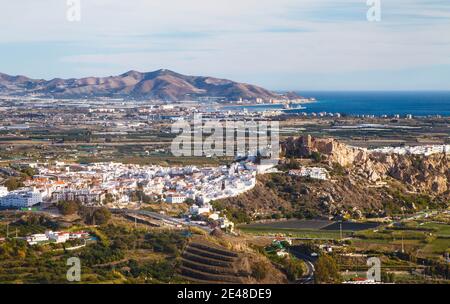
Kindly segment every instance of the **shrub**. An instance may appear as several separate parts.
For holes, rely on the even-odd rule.
[[[62,215],[71,215],[77,213],[77,212],[79,209],[79,203],[75,201],[60,201],[59,203],[58,201],[57,207],[59,211]]]
[[[253,264],[252,264],[251,268],[252,272],[252,276],[259,281],[265,279],[267,275],[268,271],[268,267],[267,266],[264,262],[260,261]]]
[[[321,255],[317,261],[316,266],[315,279],[316,283],[340,283],[342,280],[338,268],[337,264],[333,257],[325,254]]]

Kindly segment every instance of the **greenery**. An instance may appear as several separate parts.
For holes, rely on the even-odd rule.
[[[83,218],[85,223],[92,225],[104,225],[108,223],[111,218],[111,212],[105,207],[95,208],[82,206],[79,210],[79,215]]]
[[[138,261],[134,260],[129,260],[128,267],[130,268],[129,273],[135,278],[142,278],[146,281],[154,278],[162,282],[168,282],[171,280],[175,273],[174,261],[172,260],[155,261],[143,263],[139,263]]]
[[[319,257],[316,263],[315,268],[316,270],[315,275],[315,279],[316,283],[341,283],[342,279],[335,259],[330,255],[324,254]]]
[[[252,275],[253,277],[259,281],[264,280],[266,277],[268,273],[268,269],[267,264],[262,261],[258,261],[260,262],[256,262],[251,265]]]
[[[24,240],[14,239],[8,239],[0,243],[0,283],[67,283],[66,274],[68,267],[66,263],[68,257],[78,256],[82,261],[82,283],[165,283],[176,282],[175,270],[178,262],[177,258],[185,244],[186,238],[178,231],[157,230],[149,232],[141,229],[136,229],[126,225],[109,224],[94,228],[87,228],[101,240],[97,242],[89,242],[87,246],[77,251],[66,252],[54,244],[29,246]],[[20,221],[21,229],[30,226],[46,229],[43,225],[51,225],[50,221],[42,216],[30,215]]]
[[[62,215],[72,215],[77,213],[80,208],[80,203],[75,201],[61,201],[57,203],[57,207],[59,211]]]
[[[318,163],[322,161],[322,156],[320,152],[313,151],[311,154],[311,159],[315,160],[313,161],[317,163]]]
[[[5,181],[4,186],[7,187],[8,191],[13,191],[18,189],[19,188],[24,187],[23,179],[16,177],[11,177]]]
[[[103,225],[107,223],[111,218],[111,214],[110,212],[107,208],[103,207],[102,207],[95,210],[92,217],[92,221],[97,225]]]
[[[387,273],[389,272],[382,271],[381,274],[381,281],[384,283],[394,283],[395,281],[395,274],[392,272]]]

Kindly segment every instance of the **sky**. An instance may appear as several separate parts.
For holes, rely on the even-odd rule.
[[[81,0],[81,18],[79,22],[67,21],[68,0],[2,0],[0,6],[0,72],[43,79],[117,75],[133,69],[144,72],[165,68],[184,74],[220,77],[259,85],[274,90],[450,90],[450,0],[381,0],[381,21],[372,23],[367,20],[368,0],[146,0]]]

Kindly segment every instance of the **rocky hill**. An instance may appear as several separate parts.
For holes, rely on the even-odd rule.
[[[110,97],[114,97],[138,99],[154,99],[170,101],[176,101],[202,97],[219,97],[225,100],[236,100],[240,98],[249,100],[262,99],[284,98],[278,94],[254,85],[240,83],[229,80],[210,77],[196,76],[187,76],[168,70],[162,69],[152,72],[144,73],[132,71],[116,76],[102,77],[90,77],[78,79],[64,79],[56,78],[51,80],[33,79],[23,76],[11,76],[0,73],[0,94],[15,95],[28,95],[33,94],[44,97],[65,98]]]
[[[346,145],[332,138],[315,138],[306,136],[298,138],[289,138],[282,145],[283,152],[286,156],[279,168],[285,172],[258,176],[258,185],[252,190],[240,196],[220,201],[216,205],[227,211],[229,216],[239,222],[261,219],[285,217],[334,217],[349,216],[355,218],[390,215],[430,208],[445,208],[450,206],[450,182],[449,156],[441,153],[428,156],[406,155],[380,153]],[[323,181],[304,177],[290,176],[286,171],[299,165],[323,167],[330,173],[330,179]]]
[[[309,135],[295,139],[290,137],[284,144],[284,150],[287,156],[302,157],[309,157],[314,153],[320,154],[324,161],[330,165],[336,163],[355,173],[367,178],[368,181],[375,182],[382,181],[389,177],[393,178],[405,184],[410,191],[425,193],[431,195],[439,195],[450,191],[450,154],[439,153],[427,156],[411,155],[403,155],[392,153],[373,152],[369,150],[356,147],[351,147],[339,142],[332,138],[313,138]]]

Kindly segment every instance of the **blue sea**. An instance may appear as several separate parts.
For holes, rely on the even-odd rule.
[[[303,105],[307,109],[296,109],[288,110],[288,112],[304,112],[309,113],[328,112],[345,114],[350,115],[374,115],[378,116],[385,115],[393,115],[397,114],[402,115],[411,114],[415,116],[424,116],[433,115],[450,116],[450,91],[383,92],[333,92],[329,91],[325,92],[302,91],[297,94],[306,97],[313,97],[317,99],[317,102]],[[268,106],[264,106],[246,107],[249,111],[282,108],[280,105],[272,105]]]

